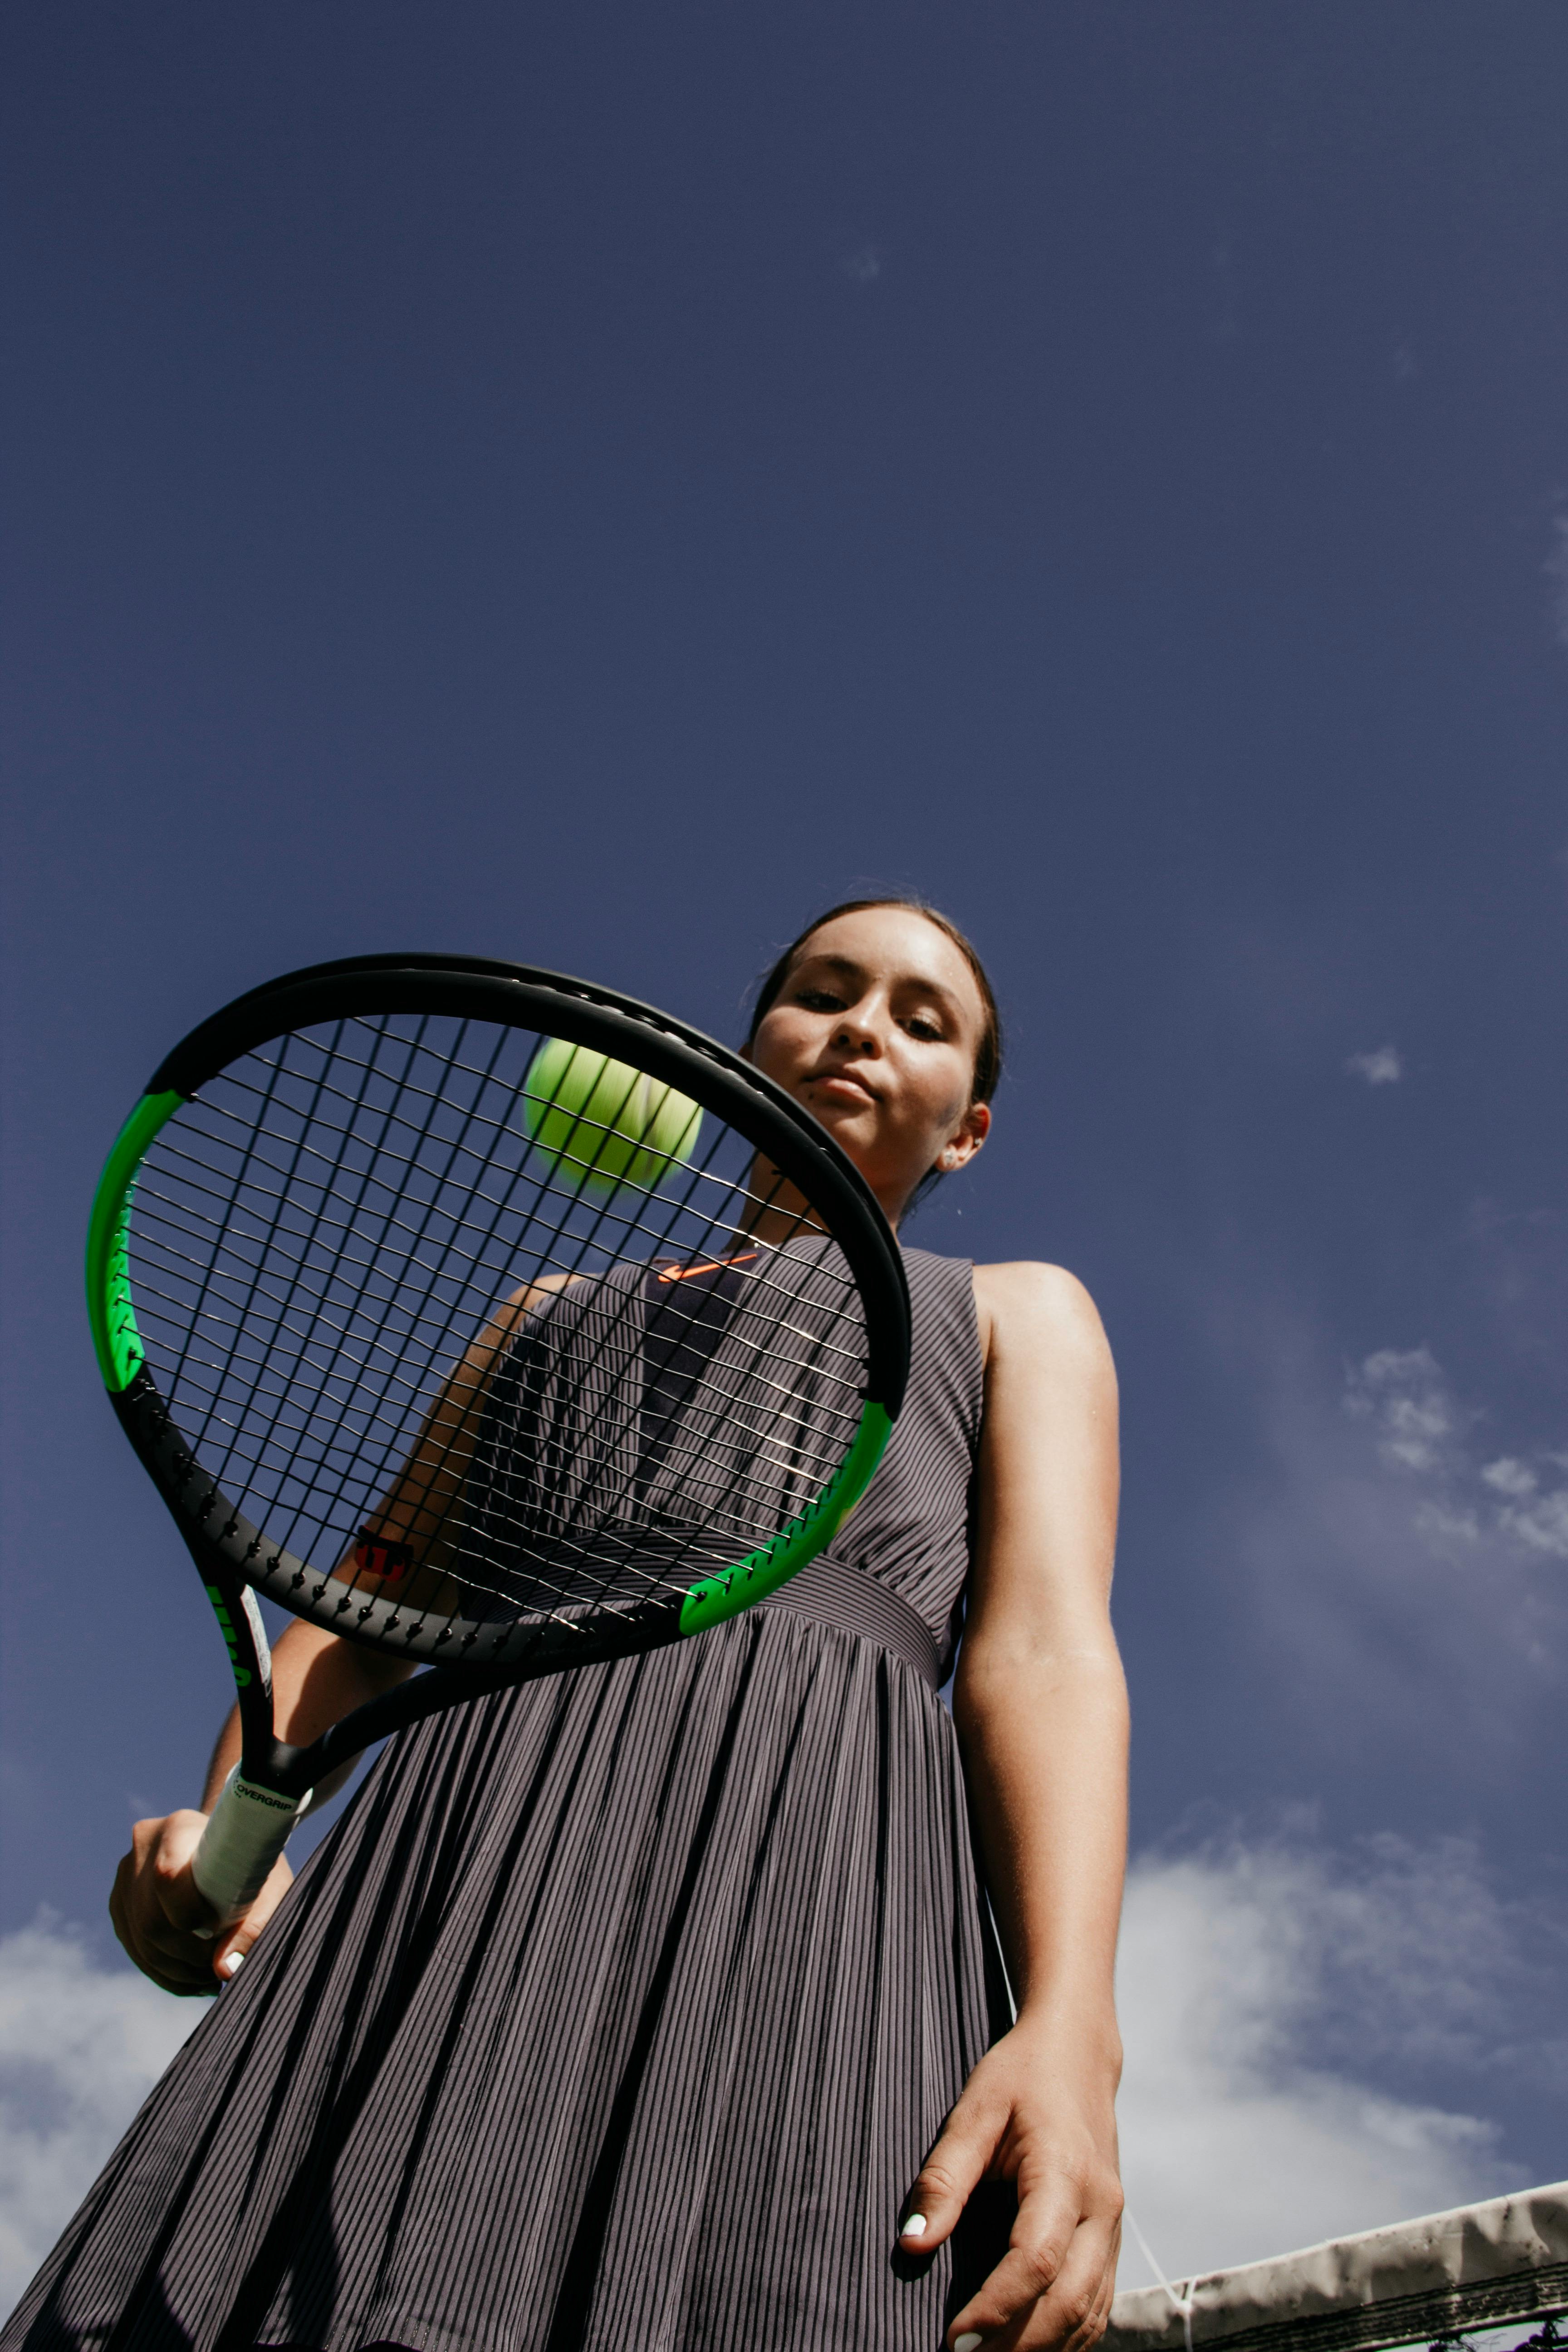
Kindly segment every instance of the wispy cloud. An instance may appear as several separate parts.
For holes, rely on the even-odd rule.
[[[1514,2063],[1509,2039],[1513,1999],[1531,1971],[1517,1919],[1495,1896],[1471,1847],[1454,1840],[1419,1847],[1385,1836],[1335,1857],[1308,1835],[1226,1840],[1190,1854],[1145,1856],[1131,1870],[1118,1975],[1127,2065],[1120,2107],[1128,2203],[1159,2263],[1173,2280],[1499,2192],[1524,2178],[1503,2156],[1498,2127],[1485,2116],[1390,2095],[1388,2074],[1444,2068],[1449,2079],[1486,2080],[1488,2070]],[[1140,2284],[1142,2263],[1130,2248],[1122,2283]]]
[[[1205,1553],[1280,1707],[1291,1712],[1295,1738],[1400,1771],[1417,1769],[1415,1759],[1462,1740],[1479,1769],[1500,1770],[1539,1731],[1538,1709],[1559,1706],[1568,1674],[1568,1470],[1556,1454],[1509,1441],[1491,1413],[1460,1393],[1427,1347],[1378,1349],[1348,1367],[1334,1358],[1310,1316],[1250,1288],[1206,1302],[1218,1346],[1252,1383],[1263,1456],[1215,1507]],[[1270,1661],[1290,1658],[1290,1673],[1275,1678]]]
[[[1458,1414],[1434,1356],[1425,1348],[1409,1350],[1384,1349],[1374,1352],[1347,1374],[1343,1402],[1348,1414],[1373,1423],[1378,1456],[1388,1467],[1422,1473],[1446,1470],[1454,1454]]]
[[[169,2059],[205,2012],[205,2003],[165,1995],[129,1968],[100,1966],[80,1938],[44,1915],[33,1927],[0,1938],[0,2312],[11,2309]]]
[[[1418,1493],[1415,1524],[1439,1540],[1477,1546],[1498,1538],[1524,1551],[1568,1559],[1568,1456],[1552,1450],[1526,1460],[1508,1454],[1479,1465],[1466,1435],[1482,1418],[1458,1407],[1437,1364],[1427,1349],[1382,1350],[1369,1357],[1348,1375],[1344,1402],[1351,1416],[1372,1423],[1379,1458],[1388,1466],[1414,1476]]]
[[[1568,1559],[1568,1486],[1562,1474],[1568,1465],[1568,1457],[1553,1453],[1542,1457],[1558,1482],[1543,1490],[1542,1475],[1522,1462],[1507,1455],[1483,1467],[1480,1474],[1483,1483],[1504,1499],[1498,1508],[1498,1522],[1502,1528],[1528,1549]]]
[[[1552,545],[1542,567],[1549,583],[1549,619],[1552,635],[1559,644],[1568,646],[1568,518],[1559,514],[1552,520]]]
[[[856,283],[868,284],[879,278],[885,264],[882,249],[874,242],[868,240],[856,244],[840,253],[838,264],[841,274]]]
[[[1352,1055],[1347,1058],[1344,1066],[1347,1074],[1359,1076],[1369,1086],[1375,1087],[1398,1083],[1404,1076],[1404,1066],[1397,1049],[1391,1044],[1373,1050]]]

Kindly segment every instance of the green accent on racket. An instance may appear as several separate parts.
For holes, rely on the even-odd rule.
[[[767,1546],[752,1553],[719,1576],[707,1579],[690,1590],[682,1604],[679,1622],[682,1637],[699,1633],[738,1615],[778,1588],[830,1542],[869,1484],[891,1434],[892,1422],[883,1407],[870,1401],[865,1406],[858,1433],[839,1470],[819,1496]]]
[[[149,1144],[185,1099],[177,1090],[144,1095],[123,1126],[106,1160],[90,1211],[86,1258],[87,1299],[90,1328],[100,1370],[110,1394],[120,1394],[129,1386],[145,1360],[145,1350],[137,1324],[132,1295],[127,1252],[130,1220],[137,1174]]]

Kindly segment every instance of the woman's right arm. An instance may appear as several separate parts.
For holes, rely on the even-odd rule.
[[[237,1969],[292,1880],[289,1863],[281,1856],[247,1914],[214,1938],[195,1932],[212,1922],[213,1911],[194,1885],[189,1866],[208,1813],[240,1751],[238,1708],[235,1708],[223,1727],[209,1767],[201,1810],[185,1809],[134,1824],[132,1849],[118,1866],[109,1907],[116,1935],[137,1967],[164,1989],[178,1994],[209,1994]],[[293,1745],[306,1745],[357,1706],[407,1677],[413,1666],[354,1644],[307,1622],[295,1621],[285,1630],[273,1652],[275,1723],[279,1737]],[[331,1794],[349,1767],[318,1790],[318,1798]]]

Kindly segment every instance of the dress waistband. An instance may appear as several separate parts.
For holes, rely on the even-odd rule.
[[[822,1625],[852,1632],[894,1653],[922,1675],[935,1692],[942,1683],[941,1651],[923,1618],[907,1602],[866,1572],[818,1556],[759,1606],[800,1615]]]

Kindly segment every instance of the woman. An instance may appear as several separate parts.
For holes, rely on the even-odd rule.
[[[1107,1611],[1116,1497],[1115,1380],[1094,1308],[1070,1276],[1043,1265],[970,1266],[908,1251],[916,1345],[910,1392],[885,1463],[828,1553],[762,1608],[691,1644],[480,1700],[395,1741],[279,1917],[284,1863],[244,1922],[213,1943],[187,1869],[202,1814],[140,1822],[110,1902],[117,1932],[139,1967],[173,1990],[198,1991],[249,1964],[155,2092],[32,2290],[4,2343],[247,2352],[253,2345],[448,2351],[931,2352],[1093,2344],[1110,2306],[1120,2211],[1112,2105],[1120,2059],[1110,1988],[1123,1846],[1126,1698]],[[976,955],[943,917],[897,899],[835,908],[792,945],[763,985],[747,1051],[838,1138],[897,1225],[923,1183],[966,1167],[986,1142],[1001,1050],[994,999]],[[385,1662],[297,1622],[277,1649],[279,1729],[305,1740],[385,1681]],[[209,1802],[238,1750],[232,1721],[212,1762]],[[935,1696],[963,1625],[951,1721]],[[1011,2023],[990,1912],[994,1910],[1016,2012]]]

